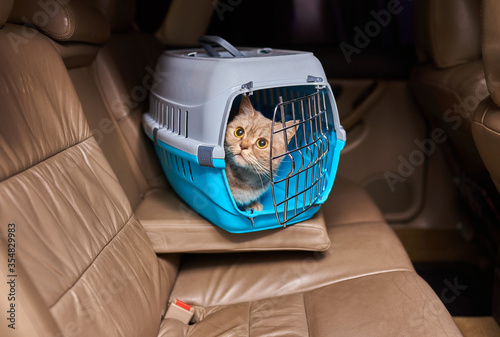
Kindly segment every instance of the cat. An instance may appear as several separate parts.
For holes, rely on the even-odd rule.
[[[270,186],[271,173],[270,160],[270,144],[272,121],[254,109],[247,95],[243,95],[238,113],[227,126],[225,137],[225,147],[226,159],[225,172],[231,192],[235,201],[241,209],[248,210],[263,211],[263,206],[258,199],[267,191]],[[272,148],[274,157],[286,153],[288,144],[284,141],[283,132],[274,134]],[[288,143],[295,134],[297,127],[289,127],[299,121],[287,121],[284,126],[291,128],[286,129]],[[272,171],[275,176],[282,160],[285,156],[272,160]],[[275,132],[283,128],[282,123],[278,122],[274,127]]]

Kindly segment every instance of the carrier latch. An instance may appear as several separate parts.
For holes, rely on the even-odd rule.
[[[153,130],[153,142],[156,144],[158,144],[157,134],[158,132],[161,128],[154,127]]]
[[[199,165],[204,166],[210,167],[214,167],[213,160],[213,152],[214,148],[213,147],[203,146],[199,146],[198,149],[198,159]]]

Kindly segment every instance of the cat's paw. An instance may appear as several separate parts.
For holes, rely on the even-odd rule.
[[[263,205],[258,201],[254,201],[254,202],[247,206],[246,210],[250,210],[253,209],[255,211],[262,211],[263,209]]]

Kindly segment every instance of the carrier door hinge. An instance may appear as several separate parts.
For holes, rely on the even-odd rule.
[[[253,86],[253,81],[249,81],[251,82],[248,82],[244,84],[241,86],[241,90],[252,90]]]
[[[314,82],[318,83],[319,82],[323,82],[323,78],[321,77],[314,76],[310,75],[308,75],[307,80],[307,82]],[[325,88],[325,85],[319,84],[317,86],[316,84],[316,89],[321,89]]]
[[[307,82],[323,82],[323,78],[322,77],[318,77],[310,75],[308,75],[307,80]]]

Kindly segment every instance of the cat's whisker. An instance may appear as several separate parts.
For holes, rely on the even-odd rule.
[[[261,163],[258,159],[254,158],[249,158],[249,161],[256,171],[260,171],[261,175],[266,175],[264,176],[270,177],[270,175],[269,168],[268,168]]]
[[[262,179],[261,175],[259,175],[259,178],[261,182],[261,186],[264,187],[264,183]]]

